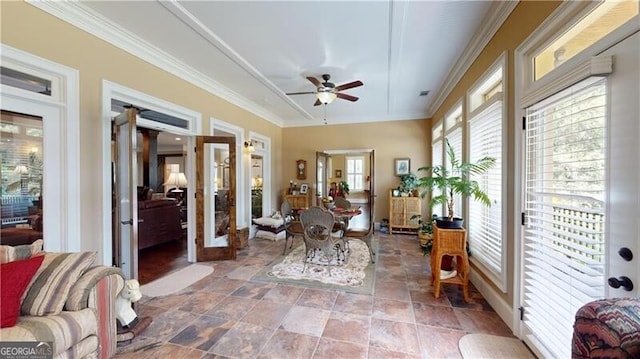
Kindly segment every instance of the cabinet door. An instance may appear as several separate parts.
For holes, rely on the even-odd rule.
[[[406,208],[405,206],[406,214],[405,212],[406,218],[406,226],[413,226],[417,227],[418,225],[417,219],[410,220],[413,215],[417,215],[421,214],[420,203],[420,198],[413,197],[406,198]]]
[[[405,203],[404,198],[398,198],[392,197],[390,203],[390,225],[395,226],[403,226],[405,223]]]

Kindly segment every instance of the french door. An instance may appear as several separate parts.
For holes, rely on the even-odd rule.
[[[234,137],[212,136],[197,136],[196,142],[196,261],[227,260],[236,258],[236,146]]]
[[[115,162],[115,174],[116,204],[114,220],[115,233],[113,247],[116,265],[122,269],[126,279],[138,279],[138,222],[137,199],[137,160],[136,153],[137,127],[136,122],[137,112],[136,108],[129,108],[114,118],[114,127],[116,135]]]
[[[613,74],[587,78],[527,108],[525,123],[525,184],[524,213],[527,223],[523,226],[522,295],[522,317],[525,341],[547,355],[555,357],[570,357],[572,327],[577,309],[587,302],[604,297],[637,296],[640,277],[637,261],[638,249],[637,236],[640,226],[636,218],[640,215],[639,191],[640,175],[637,160],[640,149],[637,139],[640,134],[639,113],[637,99],[640,93],[637,77],[628,74],[637,74],[639,69],[637,58],[639,51],[640,35],[636,33],[602,53],[603,57],[611,57],[615,65]],[[635,290],[607,287],[608,279],[627,275],[637,285]],[[636,254],[634,260],[627,261],[618,254],[621,248],[627,248]]]

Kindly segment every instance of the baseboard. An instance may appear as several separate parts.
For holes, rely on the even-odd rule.
[[[512,333],[517,333],[514,322],[513,309],[502,297],[499,292],[485,281],[482,276],[477,273],[472,267],[471,272],[470,279],[473,284],[483,296],[496,312],[512,331]]]

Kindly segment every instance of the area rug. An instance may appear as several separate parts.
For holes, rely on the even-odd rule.
[[[191,265],[141,286],[141,291],[143,295],[151,297],[157,297],[164,296],[175,293],[191,285],[210,274],[213,273],[213,267],[199,264],[191,264]]]
[[[266,267],[266,269],[255,275],[251,280],[256,281],[276,282],[315,288],[327,288],[362,294],[372,294],[375,278],[375,265],[370,262],[369,250],[366,244],[358,239],[350,239],[349,244],[350,253],[346,264],[339,266],[308,263],[304,266],[303,259],[305,248],[304,244],[299,245],[284,257],[279,258]]]
[[[516,338],[503,337],[486,334],[475,333],[463,336],[459,341],[459,349],[464,359],[482,359],[486,358],[497,359],[534,359],[536,358],[524,344],[523,342]]]

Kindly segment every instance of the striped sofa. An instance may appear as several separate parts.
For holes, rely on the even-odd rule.
[[[53,342],[53,358],[109,358],[116,354],[116,330],[115,299],[124,286],[124,278],[120,269],[106,266],[94,266],[82,272],[78,280],[73,283],[64,302],[64,309],[57,314],[41,315],[21,315],[15,326],[0,329],[0,341],[34,341]],[[24,300],[27,304],[37,302],[37,298],[28,298],[33,292],[28,292]],[[52,281],[51,276],[48,276],[48,281]]]

